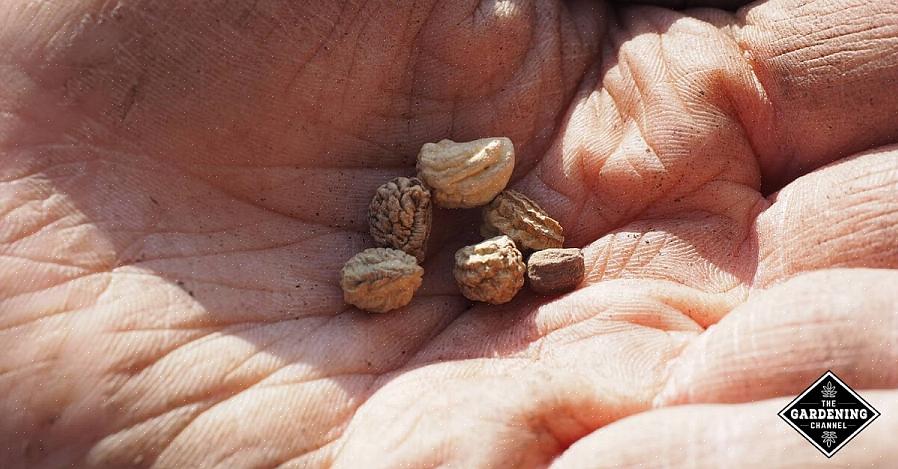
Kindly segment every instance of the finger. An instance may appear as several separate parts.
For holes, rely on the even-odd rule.
[[[865,153],[837,163],[800,178],[773,196],[773,205],[759,216],[754,225],[754,244],[758,245],[759,259],[752,286],[761,288],[801,273],[818,269],[847,267],[898,268],[898,155],[898,147],[893,146]]]
[[[549,212],[560,218],[570,245],[582,245],[598,239],[586,248],[590,282],[635,277],[668,280],[722,296],[721,304],[741,301],[752,272],[753,247],[744,243],[749,234],[749,221],[766,205],[758,191],[760,179],[751,146],[734,115],[741,106],[751,103],[753,91],[749,66],[735,59],[736,47],[719,28],[710,23],[665,10],[642,8],[627,14],[612,29],[602,68],[578,98],[556,144],[538,167],[519,184],[521,189],[541,201]],[[714,323],[724,310],[702,318],[702,324]]]
[[[777,188],[790,179],[836,159],[898,139],[898,122],[893,117],[898,105],[898,95],[890,91],[898,75],[896,5],[845,0],[807,4],[778,0],[751,6],[734,16],[708,10],[680,13],[648,7],[621,7],[617,22],[609,26],[607,46],[603,47],[601,64],[582,87],[545,158],[519,185],[570,228],[572,244],[585,243],[648,214],[666,216],[683,212],[678,200],[700,192],[721,193],[720,183],[758,189]],[[725,196],[719,201],[709,200],[701,210],[717,213],[729,198]]]
[[[898,270],[842,269],[803,274],[764,291],[759,291],[745,304],[737,308],[683,350],[682,354],[671,363],[663,390],[655,399],[655,406],[702,402],[743,402],[797,393],[828,368],[855,387],[866,388],[898,388],[898,326],[898,293],[894,288],[898,279]]]
[[[898,3],[845,0],[826,2],[805,2],[798,0],[776,0],[745,7],[738,16],[740,26],[734,34],[764,93],[766,111],[774,120],[745,126],[750,133],[769,187],[774,188],[798,176],[839,158],[877,146],[898,141],[898,121],[893,117],[898,109],[898,95],[892,91],[898,76]]]
[[[692,405],[654,410],[624,419],[602,428],[575,443],[553,462],[551,469],[618,467],[655,467],[686,466],[699,468],[732,467],[809,467],[821,465],[825,460],[819,452],[780,419],[776,414],[790,401],[784,398],[739,405]],[[898,448],[892,443],[898,427],[898,390],[885,391],[864,391],[862,396],[883,414],[841,450],[833,462],[842,467],[882,466],[898,459]]]

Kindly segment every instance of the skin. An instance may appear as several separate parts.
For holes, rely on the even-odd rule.
[[[719,466],[893,465],[898,458],[898,270],[898,3],[856,0],[760,1],[734,11],[709,8],[678,11],[656,6],[545,1],[348,3],[271,1],[190,3],[161,0],[36,2],[2,0],[0,20],[0,308],[0,467],[123,466],[603,467],[629,464]],[[396,175],[412,175],[419,145],[444,138],[465,140],[508,135],[518,150],[512,186],[536,200],[566,228],[566,246],[584,247],[588,277],[577,291],[554,299],[523,294],[502,307],[472,305],[460,297],[449,272],[453,251],[476,238],[477,213],[437,210],[424,284],[409,308],[373,316],[344,306],[336,275],[345,259],[369,245],[364,211],[376,186]],[[775,412],[829,368],[884,414],[832,459],[826,459],[778,419]]]

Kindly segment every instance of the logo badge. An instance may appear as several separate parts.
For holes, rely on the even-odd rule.
[[[829,370],[809,387],[779,412],[779,416],[809,441],[828,458],[832,456],[881,414]]]

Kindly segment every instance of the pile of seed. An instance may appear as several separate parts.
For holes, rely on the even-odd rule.
[[[584,260],[579,248],[563,249],[563,228],[537,204],[519,191],[505,190],[515,165],[513,145],[508,138],[485,138],[469,142],[442,141],[423,145],[418,157],[416,178],[397,177],[379,186],[369,206],[369,225],[371,235],[378,247],[364,250],[347,261],[341,272],[341,284],[346,302],[366,311],[382,313],[407,305],[422,282],[424,270],[419,264],[424,261],[432,223],[432,205],[453,209],[482,207],[482,224],[479,231],[485,240],[455,252],[454,278],[462,294],[470,300],[498,304],[509,302],[523,287],[526,276],[532,291],[539,294],[552,295],[574,290],[584,277]]]

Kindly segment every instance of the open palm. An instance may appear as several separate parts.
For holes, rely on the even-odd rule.
[[[898,425],[898,289],[898,178],[898,82],[898,4],[893,2],[768,0],[733,12],[554,1],[421,2],[259,2],[89,1],[41,3],[7,0],[0,24],[0,345],[0,466],[390,466],[595,466],[629,464],[823,463],[824,459],[775,416],[785,401],[829,368],[866,396],[884,415],[831,462],[881,463],[898,457],[892,438]],[[452,283],[449,261],[455,249],[476,238],[476,212],[438,211],[423,286],[409,308],[374,316],[345,306],[337,281],[340,265],[370,244],[364,212],[375,187],[394,176],[412,174],[419,145],[444,138],[464,140],[508,135],[518,151],[513,186],[533,198],[566,227],[567,245],[585,248],[588,278],[576,292],[553,299],[522,294],[506,306],[470,305]]]

